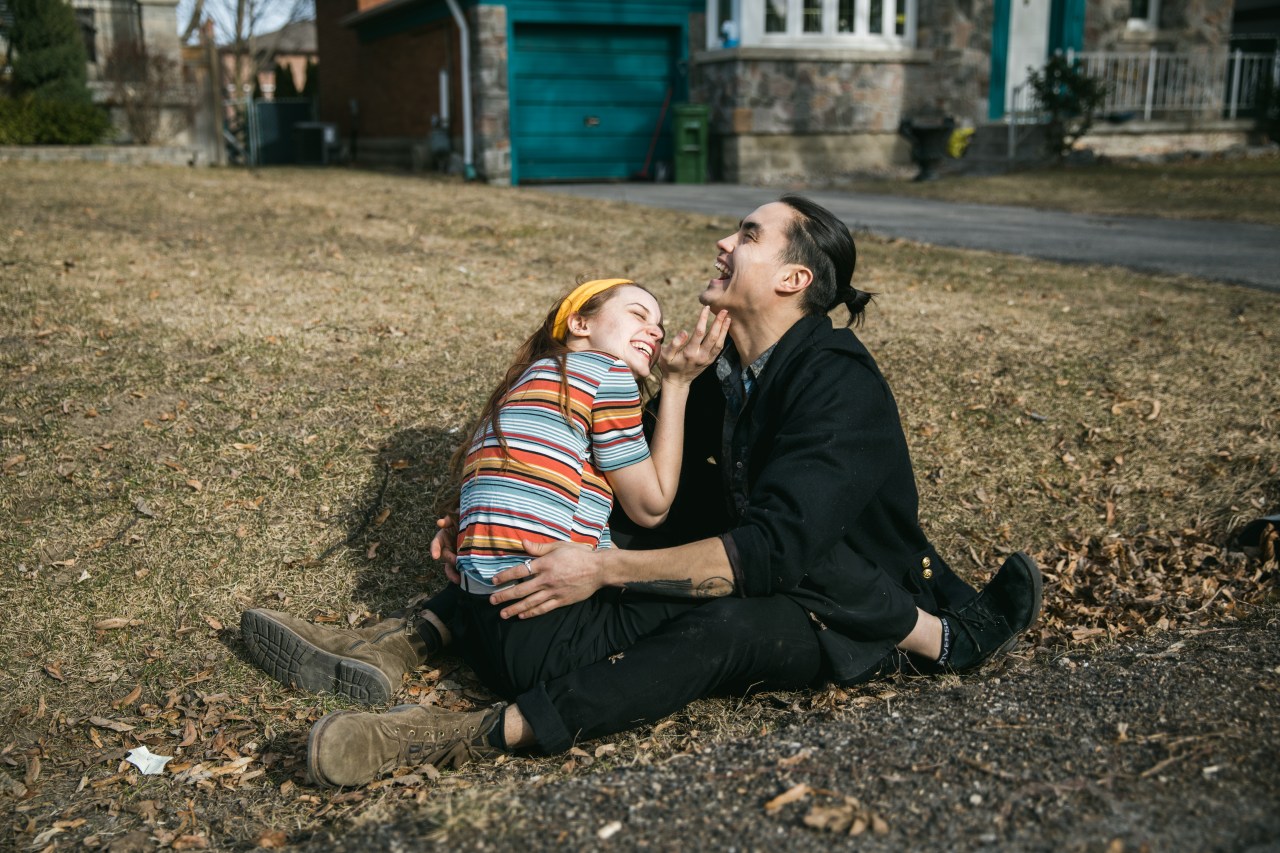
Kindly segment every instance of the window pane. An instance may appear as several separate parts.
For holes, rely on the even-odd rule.
[[[787,0],[766,0],[765,9],[766,16],[765,25],[765,33],[786,32],[786,22]]]
[[[837,31],[843,33],[851,33],[855,32],[855,0],[839,0],[837,19]]]
[[[76,8],[74,12],[81,31],[88,62],[97,63],[96,48],[95,8]]]
[[[1130,0],[1130,18],[1145,20],[1148,18],[1150,9],[1149,0]]]
[[[822,24],[823,4],[822,0],[804,0],[804,8],[803,31],[807,33],[822,33]]]
[[[884,19],[883,0],[870,0],[869,31],[874,34],[879,34],[883,32],[883,23]]]

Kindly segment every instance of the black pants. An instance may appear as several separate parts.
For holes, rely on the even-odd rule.
[[[539,748],[548,753],[564,752],[575,743],[662,719],[696,699],[719,694],[744,694],[753,689],[799,689],[816,683],[821,669],[821,652],[808,613],[787,596],[715,599],[703,603],[643,596],[610,588],[583,602],[525,620],[503,620],[485,597],[466,594],[458,614],[455,646],[492,690],[515,702],[535,733]]]

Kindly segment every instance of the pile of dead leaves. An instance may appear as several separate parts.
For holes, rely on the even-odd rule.
[[[1176,629],[1239,617],[1275,594],[1280,568],[1275,553],[1253,557],[1231,548],[1205,530],[1188,528],[1170,531],[1149,530],[1130,536],[1113,534],[1102,537],[1075,533],[1056,544],[1056,548],[1034,554],[1045,575],[1044,613],[1039,624],[1039,643],[1049,647],[1077,645],[1099,639],[1110,639],[1151,629]]]

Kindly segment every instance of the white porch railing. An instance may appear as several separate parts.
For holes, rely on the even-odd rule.
[[[1186,115],[1236,119],[1241,112],[1256,108],[1267,78],[1280,83],[1276,76],[1280,71],[1280,53],[1246,53],[1236,50],[1228,54],[1211,55],[1200,53],[1161,53],[1154,48],[1145,53],[1080,52],[1075,55],[1085,73],[1106,81],[1108,92],[1101,114],[1132,114],[1148,121],[1157,116]]]
[[[1235,119],[1259,108],[1268,83],[1280,89],[1280,49],[1273,53],[1246,53],[1240,50],[1214,56],[1202,53],[1161,53],[1154,48],[1145,53],[1067,52],[1067,60],[1079,62],[1083,72],[1106,82],[1107,96],[1097,115],[1122,120],[1141,117],[1145,121],[1166,117],[1224,118]],[[1013,88],[1005,116],[1008,132],[1008,158],[1015,160],[1017,146],[1029,131],[1018,132],[1019,126],[1036,125],[1044,121],[1043,113],[1028,83]]]

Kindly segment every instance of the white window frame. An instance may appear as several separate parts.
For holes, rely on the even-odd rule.
[[[870,0],[855,0],[853,33],[837,33],[839,0],[822,0],[822,33],[803,32],[804,0],[786,0],[786,32],[765,33],[765,12],[767,0],[733,0],[731,5],[740,47],[778,47],[797,48],[840,47],[892,51],[914,48],[916,41],[918,0],[882,0],[883,16],[879,33],[870,31]],[[719,0],[707,0],[707,49],[723,48],[721,36],[723,22],[719,17]],[[905,16],[903,35],[896,34],[896,19],[900,10]]]
[[[1126,28],[1128,32],[1154,33],[1158,30],[1159,24],[1161,0],[1149,0],[1146,18],[1132,17],[1128,18]]]

